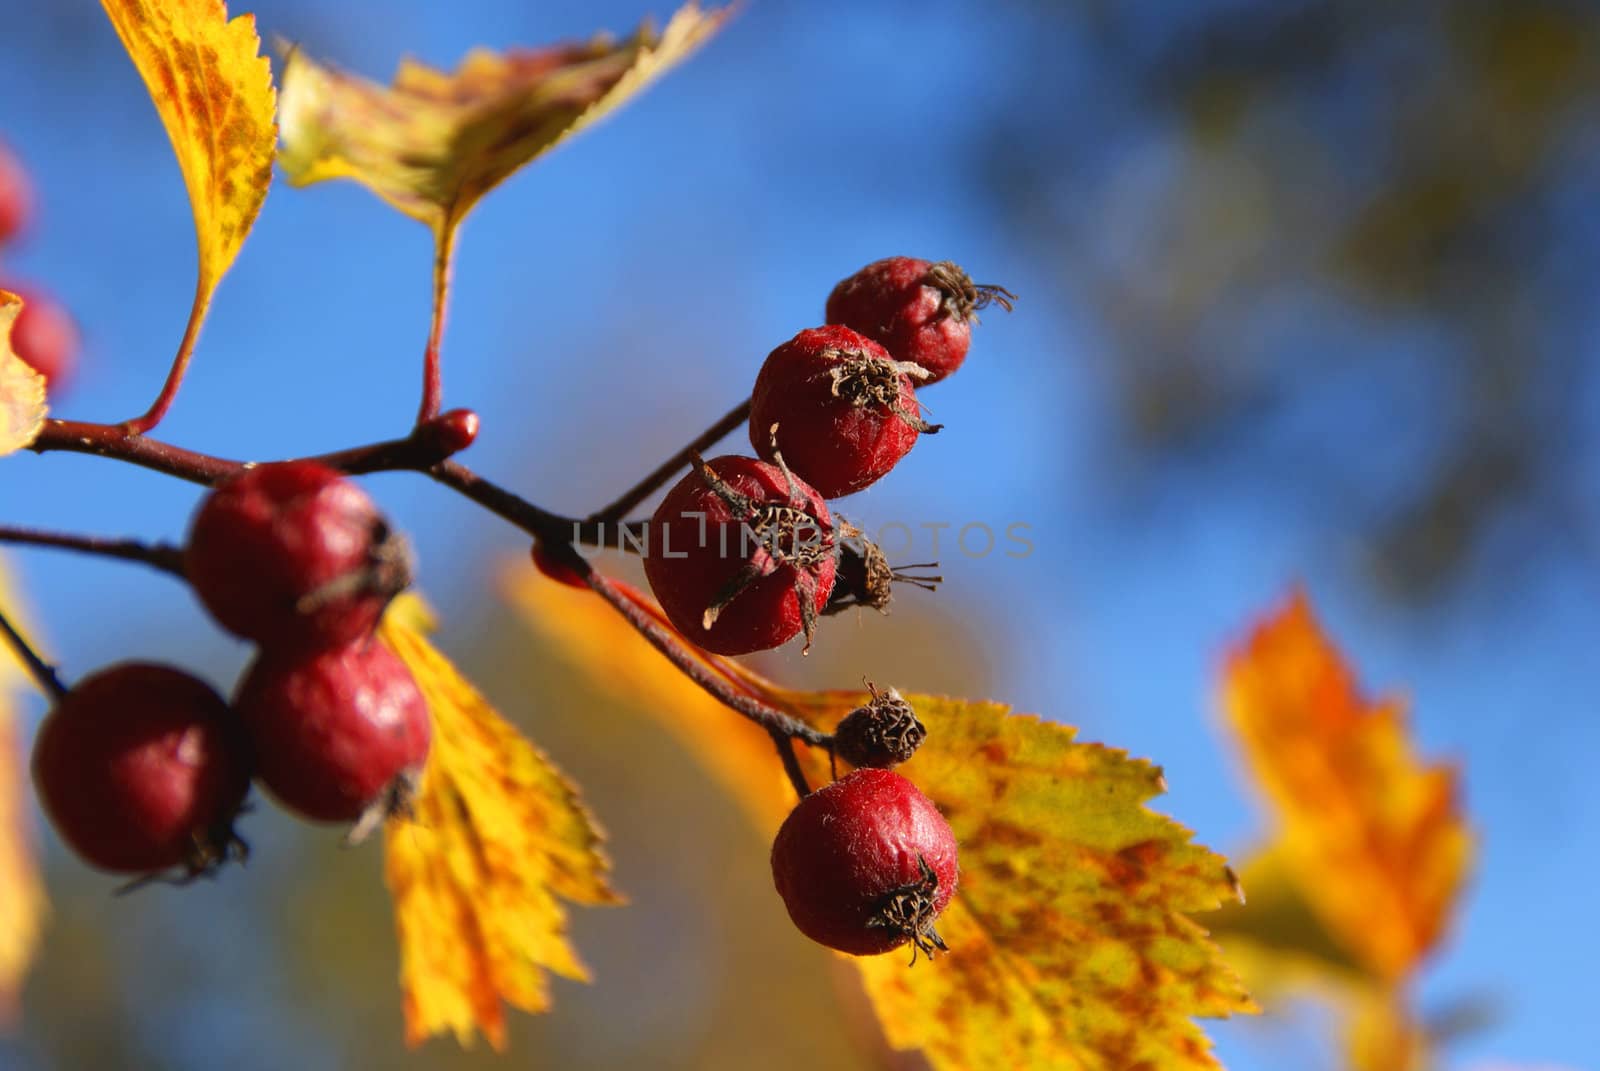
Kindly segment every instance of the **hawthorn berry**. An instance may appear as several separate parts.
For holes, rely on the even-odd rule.
[[[406,809],[430,750],[431,729],[426,702],[406,664],[380,641],[369,637],[337,648],[318,650],[262,650],[240,681],[234,703],[251,744],[259,781],[285,808],[314,821],[359,823],[349,839],[358,840],[387,815]]]
[[[32,210],[32,190],[27,175],[20,162],[4,145],[0,143],[0,245],[12,238],[26,225]]]
[[[225,629],[273,648],[335,647],[370,634],[391,598],[410,583],[410,555],[404,539],[392,529],[363,490],[332,469],[313,461],[293,461],[253,467],[217,488],[203,502],[192,523],[184,560],[186,573],[201,602]]]
[[[780,450],[789,466],[828,500],[863,489],[890,471],[914,446],[920,433],[940,430],[920,418],[913,381],[928,377],[919,366],[895,362],[883,347],[847,327],[834,325],[804,330],[769,353],[757,378],[751,399],[750,436],[757,453],[771,461]]]
[[[926,383],[935,382],[953,373],[966,358],[977,311],[993,303],[1009,311],[1016,296],[1001,286],[974,284],[965,271],[950,261],[933,262],[899,255],[874,262],[838,283],[826,302],[826,322],[846,325],[882,344],[896,361],[918,364],[929,373]]]
[[[31,290],[18,292],[25,302],[12,327],[11,345],[17,356],[45,377],[52,391],[57,390],[70,379],[76,366],[80,350],[80,338],[75,322],[63,306],[51,299]]]
[[[946,949],[933,924],[955,893],[958,879],[957,844],[949,826],[932,802],[904,777],[891,771],[864,767],[806,796],[784,821],[774,841],[771,860],[775,885],[797,929],[820,944],[855,955],[880,954],[909,943],[924,954]]]
[[[843,718],[834,731],[834,753],[853,766],[887,768],[908,761],[926,737],[926,729],[909,703],[893,687],[881,692],[869,682],[867,686],[871,697],[868,703],[852,711]]]
[[[694,643],[719,654],[740,654],[777,647],[803,631],[809,647],[818,613],[826,607],[834,583],[837,551],[834,522],[822,497],[785,467],[747,457],[730,455],[697,464],[665,497],[652,518],[644,567],[652,590],[673,625]]]
[[[149,875],[182,866],[190,877],[206,873],[246,850],[231,828],[249,788],[248,753],[239,726],[225,700],[207,684],[183,671],[162,665],[131,662],[112,666],[86,678],[64,695],[40,725],[32,756],[32,777],[43,808],[62,840],[88,864],[108,871]]]

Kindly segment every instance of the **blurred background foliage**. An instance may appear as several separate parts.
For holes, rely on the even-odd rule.
[[[1164,764],[1174,791],[1160,804],[1214,845],[1242,854],[1261,828],[1210,717],[1222,648],[1295,579],[1304,580],[1372,684],[1410,689],[1424,751],[1460,757],[1485,855],[1456,935],[1420,995],[1436,1011],[1487,992],[1496,1015],[1451,1049],[1450,1067],[1506,1058],[1573,1063],[1600,1052],[1586,920],[1600,836],[1592,772],[1597,520],[1596,448],[1600,6],[1575,0],[1198,0],[1192,3],[755,2],[701,58],[492,197],[464,230],[446,358],[447,404],[479,408],[486,430],[469,461],[547,505],[579,512],[609,497],[737,400],[766,350],[815,320],[834,280],[891,252],[950,257],[1023,295],[1017,314],[988,316],[966,369],[927,398],[947,430],[843,512],[868,524],[907,523],[950,578],[938,597],[904,592],[891,616],[833,620],[808,659],[783,651],[764,667],[786,683],[880,683],[1008,700]],[[202,887],[122,898],[49,845],[56,914],[17,1036],[0,1040],[0,1068],[555,1067],[890,1068],[830,963],[790,930],[769,884],[765,849],[677,746],[548,660],[491,594],[497,567],[526,552],[510,532],[412,477],[382,476],[369,485],[420,546],[424,588],[446,613],[442,645],[581,784],[607,827],[629,907],[574,918],[596,985],[559,985],[552,1015],[515,1018],[510,1054],[403,1049],[382,860],[259,808],[250,869]],[[193,243],[181,183],[150,104],[97,7],[0,0],[0,132],[36,173],[45,217],[0,276],[44,283],[80,316],[89,353],[63,415],[116,419],[146,403],[176,342],[192,285]],[[218,298],[190,380],[163,435],[226,456],[281,457],[393,434],[412,411],[427,314],[427,235],[355,188],[279,189]],[[404,53],[451,65],[472,45],[528,44],[629,27],[648,11],[639,1],[350,5],[260,0],[261,29],[378,78]],[[181,661],[227,686],[246,657],[162,577],[34,552],[20,564],[51,649],[73,672],[134,655]],[[15,458],[0,469],[0,499],[8,522],[176,539],[195,489],[84,457]],[[1314,1018],[1208,1026],[1231,1069],[1339,1066]],[[967,558],[949,544],[965,523],[1030,525],[1032,556]]]
[[[1156,27],[1148,5],[1039,5],[1027,66],[976,159],[1015,239],[1056,275],[1056,292],[1097,324],[1106,344],[1096,351],[1134,473],[1236,470],[1277,499],[1293,495],[1321,512],[1330,534],[1356,536],[1386,594],[1411,601],[1433,598],[1472,564],[1494,530],[1516,533],[1490,561],[1502,578],[1517,573],[1517,561],[1547,551],[1593,558],[1596,537],[1592,475],[1583,465],[1593,392],[1594,193],[1600,14],[1592,4],[1553,2],[1339,2],[1185,4]],[[1082,49],[1082,64],[1048,61],[1064,38]],[[1056,109],[1028,106],[1043,98],[1077,105]]]

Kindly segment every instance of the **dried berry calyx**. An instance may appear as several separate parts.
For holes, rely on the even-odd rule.
[[[708,462],[697,459],[692,471],[670,490],[652,518],[644,566],[652,589],[672,624],[690,640],[715,653],[738,654],[775,647],[804,632],[809,646],[819,616],[833,590],[838,545],[834,522],[820,494],[783,466],[731,455]]]
[[[916,879],[885,894],[868,919],[867,925],[907,939],[913,946],[913,963],[918,952],[932,959],[934,950],[949,952],[947,946],[933,926],[942,908],[938,905],[939,879],[924,857],[918,855],[919,874]]]
[[[409,547],[360,488],[331,468],[310,460],[258,465],[220,486],[205,499],[194,519],[185,553],[185,570],[197,595],[216,620],[231,632],[273,648],[338,646],[370,635],[389,600],[410,583],[411,561]]]
[[[835,325],[802,331],[767,355],[752,393],[749,428],[752,444],[761,456],[774,461],[781,452],[788,465],[827,499],[862,490],[890,471],[913,447],[920,434],[940,429],[922,419],[914,385],[929,374],[917,365],[894,361],[883,347],[847,327]]]
[[[181,882],[212,874],[226,862],[245,858],[248,849],[232,829],[250,785],[249,752],[232,710],[208,684],[179,669],[147,663],[123,663],[90,675],[65,694],[42,723],[33,749],[32,776],[43,808],[60,836],[83,860],[103,870]]]
[[[904,583],[932,592],[943,579],[942,575],[926,570],[937,570],[938,562],[891,566],[880,548],[858,528],[846,521],[840,522],[839,556],[834,589],[824,614],[832,615],[857,606],[866,606],[884,613],[891,602],[893,583]]]
[[[887,770],[864,767],[806,796],[786,819],[775,838],[771,859],[775,886],[799,931],[827,947],[857,955],[879,954],[911,943],[914,955],[946,947],[933,926],[955,893],[959,875],[957,848],[953,832],[936,807],[904,777]]]
[[[909,703],[893,687],[880,692],[871,682],[866,682],[871,698],[867,704],[851,712],[842,719],[833,735],[833,753],[853,766],[887,768],[908,761],[927,736],[927,730]]]
[[[827,323],[845,325],[883,345],[894,360],[919,365],[928,373],[925,383],[935,382],[954,372],[965,361],[978,311],[992,303],[1009,311],[1016,296],[1002,286],[974,283],[965,271],[950,261],[931,262],[917,258],[899,256],[873,262],[839,283],[831,293],[826,306]]]
[[[976,312],[995,303],[1009,313],[1017,296],[1002,286],[990,284],[976,284],[960,266],[950,261],[941,261],[930,265],[924,277],[924,285],[934,286],[943,296],[943,309],[945,315],[974,324],[978,322]]]

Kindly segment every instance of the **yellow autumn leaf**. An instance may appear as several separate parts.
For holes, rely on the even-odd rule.
[[[36,953],[48,913],[48,905],[29,828],[28,803],[30,795],[22,731],[16,715],[15,696],[32,685],[8,644],[0,641],[0,1031],[16,1025],[20,987]],[[6,574],[4,559],[0,559],[0,605],[15,617],[16,606]]]
[[[1213,910],[1237,891],[1222,858],[1191,841],[1189,831],[1143,805],[1164,789],[1159,769],[1110,748],[1075,741],[1073,729],[987,703],[906,694],[928,729],[928,740],[903,770],[947,815],[961,847],[961,887],[938,927],[952,953],[912,970],[898,954],[855,959],[891,1045],[921,1051],[940,1070],[1217,1068],[1206,1039],[1190,1018],[1254,1011],[1250,999],[1191,914]],[[795,800],[765,736],[682,677],[599,600],[519,568],[506,579],[509,592],[528,620],[556,651],[686,739],[693,753],[746,803],[762,834],[769,837]],[[703,662],[739,688],[826,730],[867,697],[853,692],[801,693],[779,688],[736,663],[707,655]],[[804,760],[814,784],[827,777],[827,761],[810,751]]]
[[[433,725],[432,746],[411,820],[390,821],[386,831],[386,874],[395,902],[407,1044],[451,1031],[464,1046],[480,1031],[497,1050],[505,1045],[504,1003],[534,1013],[551,1005],[547,972],[586,981],[588,972],[569,943],[566,902],[595,905],[621,902],[608,883],[609,862],[602,849],[604,835],[584,806],[576,789],[545,756],[510,726],[427,640],[432,618],[419,598],[402,595],[385,617],[380,636],[410,667],[428,703]]]
[[[281,165],[292,184],[303,185],[340,177],[357,180],[402,212],[445,234],[493,187],[544,152],[621,104],[688,56],[720,28],[732,9],[704,11],[692,2],[678,11],[658,36],[648,25],[621,43],[602,36],[590,42],[497,53],[482,49],[471,52],[455,72],[446,72],[405,60],[388,88],[320,65],[298,50],[289,55],[283,75]]]
[[[1268,617],[1228,660],[1222,702],[1253,778],[1268,798],[1277,828],[1273,840],[1295,885],[1340,944],[1376,978],[1388,984],[1402,981],[1439,942],[1472,859],[1473,842],[1457,803],[1457,773],[1449,766],[1424,764],[1413,751],[1400,701],[1369,702],[1360,692],[1352,673],[1320,628],[1304,595],[1296,595],[1282,611]]]
[[[10,343],[12,328],[23,307],[21,297],[0,288],[0,456],[14,452],[32,443],[42,429],[47,411],[45,378],[14,353]]]
[[[198,278],[193,307],[164,397],[169,402],[191,354],[216,287],[233,262],[259,212],[270,185],[277,137],[274,121],[275,97],[269,61],[261,55],[253,14],[229,19],[223,0],[104,0],[101,4],[144,81],[170,139],[188,191],[197,234]],[[155,406],[137,425],[144,431],[160,417]]]
[[[172,143],[190,196],[198,240],[201,289],[211,291],[229,268],[256,219],[271,181],[276,132],[273,120],[275,102],[269,62],[262,55],[253,15],[245,14],[229,21],[223,0],[102,0],[103,7],[145,82]]]

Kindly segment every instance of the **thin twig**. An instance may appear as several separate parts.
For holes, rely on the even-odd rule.
[[[775,731],[769,731],[785,771],[801,799],[809,795],[811,790],[794,750],[790,739]]]
[[[442,405],[442,378],[441,345],[447,310],[453,253],[456,233],[456,220],[448,218],[440,223],[435,231],[435,251],[432,280],[432,305],[429,334],[425,350],[422,398],[417,419],[418,426],[437,417]]]
[[[120,539],[43,531],[0,524],[0,543],[57,548],[142,563],[180,578],[185,578],[182,549],[174,545],[159,543],[151,544],[132,539]]]
[[[211,456],[131,433],[122,426],[52,419],[47,420],[40,434],[28,448],[37,453],[58,451],[88,454],[126,462],[192,482],[209,486],[219,483],[236,474],[245,467],[242,463]]]
[[[616,500],[588,517],[589,521],[616,521],[629,513],[669,480],[680,474],[696,455],[702,454],[717,442],[747,421],[750,415],[751,401],[746,399],[690,443],[665,461]]]
[[[729,682],[713,672],[689,649],[686,641],[674,631],[662,625],[650,614],[633,602],[617,584],[594,569],[570,544],[550,548],[561,562],[579,572],[594,591],[620,614],[654,647],[688,678],[719,701],[765,729],[786,739],[796,739],[813,746],[826,746],[831,737],[794,717],[737,689]]]
[[[590,546],[603,539],[604,526],[567,517],[543,509],[481,476],[467,467],[452,461],[445,461],[422,470],[436,481],[453,489],[524,531],[558,545],[576,541]]]
[[[0,608],[0,635],[4,636],[36,681],[43,692],[53,701],[58,701],[68,692],[55,668],[43,659],[12,624]]]
[[[195,297],[183,337],[160,393],[147,411],[140,417],[128,421],[120,427],[129,434],[142,435],[158,425],[172,406],[187,370],[202,326],[208,313],[214,279],[209,282],[202,270],[197,282]]]

